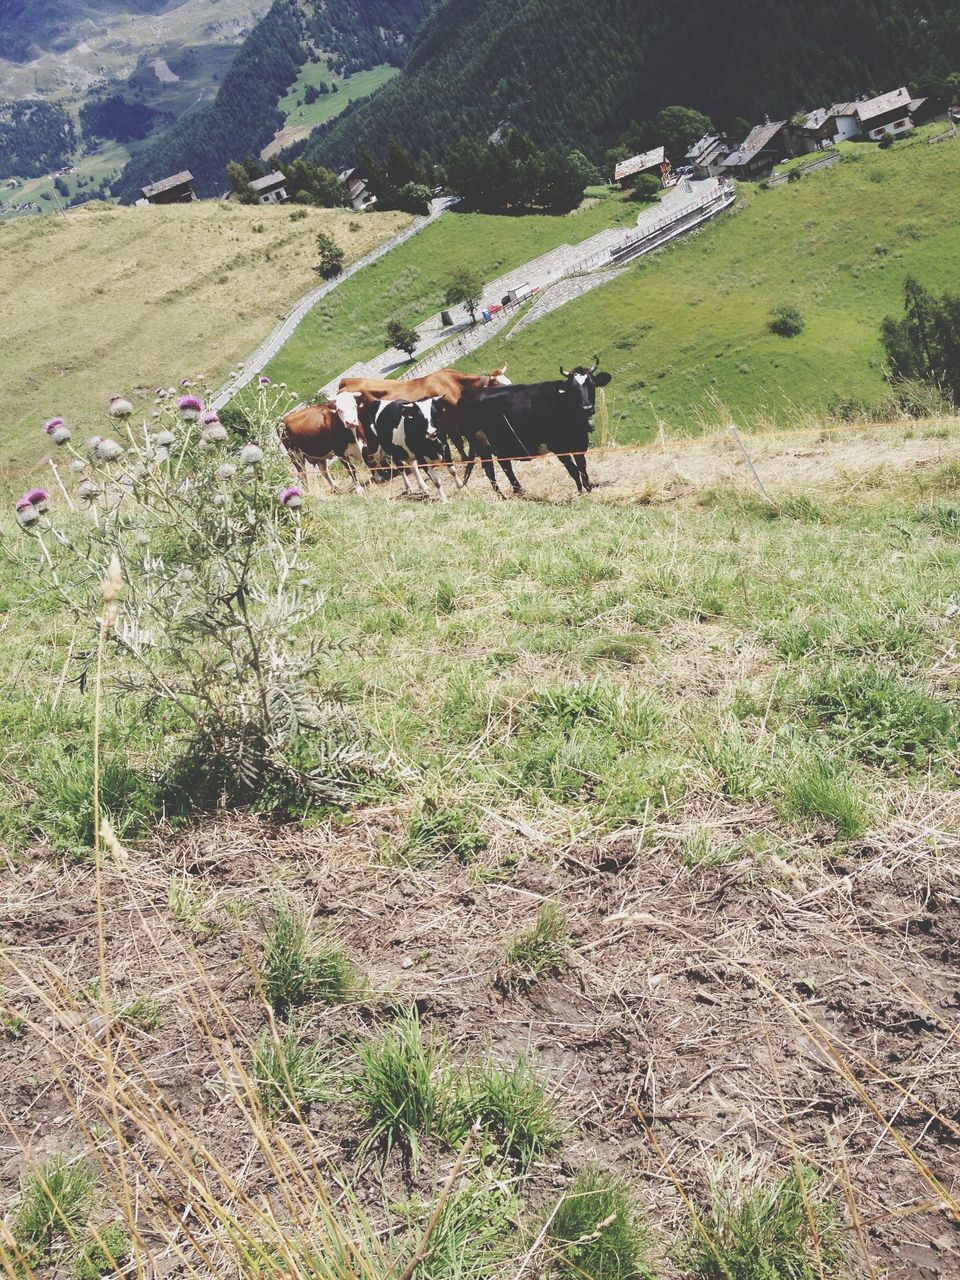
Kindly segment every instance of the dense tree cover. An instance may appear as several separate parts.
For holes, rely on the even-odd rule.
[[[331,65],[338,73],[346,75],[386,62],[399,67],[404,65],[412,40],[431,7],[431,0],[339,0],[335,3],[315,6],[307,15],[307,24],[310,35],[318,49],[332,55]]]
[[[63,108],[55,104],[35,100],[7,102],[0,100],[0,176],[39,177],[68,163],[76,144],[76,134],[72,120]]]
[[[199,195],[213,195],[223,187],[226,164],[240,154],[259,153],[283,122],[277,104],[295,80],[303,61],[304,25],[297,0],[276,0],[245,42],[226,75],[214,102],[182,117],[154,143],[139,152],[124,169],[117,187],[122,200],[136,200],[142,186],[188,168],[193,173]]]
[[[298,0],[277,0],[247,38],[226,75],[214,102],[181,118],[155,142],[132,159],[121,176],[119,190],[123,199],[136,200],[143,185],[186,168],[194,174],[199,195],[212,195],[223,186],[226,163],[244,154],[258,154],[284,122],[277,106],[309,57],[318,59],[320,50],[331,54],[335,68],[354,71],[389,60],[399,65],[411,39],[429,6],[429,0],[329,0],[323,5],[307,5]]]
[[[952,398],[954,403],[960,405],[960,295],[947,293],[937,296],[909,277],[904,284],[905,306],[903,319],[887,317],[881,327],[881,336],[888,360],[891,380],[895,383],[907,381],[920,381],[933,386]]]
[[[121,95],[113,95],[106,98],[86,102],[80,109],[80,122],[85,139],[92,142],[102,139],[108,139],[124,142],[143,140],[156,126],[158,113],[143,103],[127,100]]]
[[[451,189],[461,196],[468,207],[488,212],[535,209],[561,213],[571,210],[581,201],[585,186],[591,181],[594,172],[580,152],[566,155],[555,149],[540,151],[525,132],[511,131],[503,142],[485,142],[473,137],[462,137],[449,148],[446,159],[446,174]]]
[[[912,82],[920,89],[937,88],[960,66],[960,0],[685,0],[483,0],[446,0],[425,21],[404,71],[369,100],[314,133],[306,153],[335,167],[365,149],[382,153],[391,138],[400,138],[416,157],[440,155],[453,140],[467,133],[487,137],[506,121],[525,128],[539,146],[580,147],[596,158],[621,136],[625,120],[650,121],[667,105],[679,102],[708,115],[720,126],[732,130],[737,117],[781,116],[807,106]]]

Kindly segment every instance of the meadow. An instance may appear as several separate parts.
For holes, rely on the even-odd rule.
[[[338,115],[351,103],[360,98],[367,97],[397,74],[397,68],[384,64],[343,77],[333,74],[325,62],[307,62],[301,70],[299,77],[278,106],[285,119],[284,126],[264,153],[265,156],[307,136],[312,129]],[[337,86],[337,91],[318,97],[314,103],[305,103],[304,96],[307,87],[318,87],[324,83]]]
[[[376,357],[384,350],[386,323],[395,316],[415,325],[442,309],[447,282],[456,270],[468,264],[490,280],[563,244],[575,244],[610,226],[632,226],[639,208],[619,195],[606,192],[586,198],[578,210],[565,216],[516,215],[504,216],[451,212],[416,237],[352,279],[314,309],[267,369],[269,376],[312,392],[358,361]]]
[[[960,424],[956,419],[837,433],[806,431],[748,441],[772,499],[763,500],[730,444],[665,445],[633,463],[611,451],[594,460],[595,494],[573,501],[553,459],[528,466],[529,501],[492,502],[482,486],[448,504],[311,493],[286,527],[281,581],[295,577],[297,599],[321,591],[311,620],[273,638],[270,662],[317,648],[316,679],[348,713],[335,723],[357,764],[348,796],[320,804],[283,785],[244,807],[185,808],[168,771],[178,715],[146,686],[102,697],[90,659],[98,621],[55,606],[40,546],[8,526],[0,575],[4,615],[3,680],[2,1109],[5,1266],[32,1278],[178,1269],[188,1276],[598,1277],[602,1280],[802,1280],[951,1274],[960,1264],[960,1211],[951,1179],[960,1073],[952,959],[960,938],[955,889],[960,821],[956,580],[960,569]],[[194,519],[164,520],[157,534],[173,575],[166,594],[195,590],[183,553]],[[113,826],[93,856],[90,811],[96,737],[100,801]],[[53,519],[76,548],[86,519],[56,504]],[[108,689],[123,656],[109,649]]]
[[[42,422],[57,413],[80,424],[92,420],[112,392],[152,399],[156,377],[168,384],[202,373],[217,384],[237,361],[255,349],[298,299],[320,280],[315,271],[317,232],[326,231],[344,248],[348,264],[409,224],[409,216],[397,213],[359,217],[347,211],[239,206],[206,200],[187,207],[123,209],[99,205],[73,210],[64,217],[31,218],[0,226],[0,307],[4,362],[0,400],[3,422],[0,462],[12,471],[36,462],[42,456]],[[29,277],[29,297],[22,286]]]
[[[960,238],[953,198],[960,182],[960,140],[929,146],[926,138],[943,127],[935,124],[886,150],[846,143],[841,164],[774,189],[739,183],[737,208],[694,235],[639,261],[625,276],[568,304],[512,339],[496,338],[467,361],[471,368],[509,363],[518,381],[554,377],[558,357],[570,363],[601,352],[615,379],[611,393],[618,439],[650,439],[662,422],[669,430],[708,428],[735,418],[742,425],[789,421],[805,413],[874,411],[887,395],[879,327],[884,315],[901,313],[903,280],[911,275],[938,292],[960,281]],[[806,325],[794,338],[779,337],[768,329],[773,308],[783,305],[799,307]]]

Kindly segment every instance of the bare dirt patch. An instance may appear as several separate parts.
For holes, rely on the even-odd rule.
[[[547,1203],[582,1162],[596,1159],[628,1175],[663,1230],[684,1217],[675,1183],[698,1195],[706,1159],[724,1150],[764,1153],[784,1167],[799,1157],[851,1192],[858,1229],[875,1268],[892,1277],[930,1280],[960,1273],[960,1227],[942,1203],[956,1194],[960,1127],[960,982],[955,965],[960,939],[960,817],[956,794],[925,795],[923,810],[822,864],[811,847],[770,861],[737,851],[745,817],[716,805],[697,819],[713,826],[734,852],[721,867],[691,867],[681,855],[684,828],[623,830],[589,847],[491,815],[491,845],[480,866],[413,871],[381,864],[402,833],[401,818],[375,809],[306,832],[248,821],[213,824],[162,840],[104,876],[105,969],[112,988],[165,1001],[159,1028],[117,1032],[114,1046],[125,1089],[140,1090],[175,1143],[184,1131],[218,1161],[197,1176],[242,1184],[248,1195],[275,1197],[277,1176],[254,1150],[230,1081],[230,1059],[267,1021],[250,972],[265,912],[281,886],[338,928],[369,982],[363,1004],[312,1011],[305,1029],[343,1047],[368,1034],[371,1022],[413,1004],[459,1059],[488,1050],[507,1064],[529,1051],[556,1096],[567,1134],[556,1158],[536,1165],[531,1184],[533,1203]],[[105,1088],[93,1066],[102,1059],[103,1024],[89,990],[98,977],[97,913],[89,867],[62,868],[42,855],[28,871],[4,872],[0,924],[5,1005],[27,1019],[23,1039],[0,1041],[0,1103],[11,1130],[0,1158],[3,1197],[13,1196],[25,1159],[79,1146]],[[506,996],[495,984],[507,936],[530,922],[544,899],[568,909],[575,948],[571,970],[522,994]],[[388,1198],[432,1191],[429,1171],[409,1183],[396,1155],[386,1165],[357,1159],[357,1118],[347,1098],[311,1116],[316,1147],[353,1178],[371,1211]],[[172,920],[166,897],[171,876],[182,876],[208,903],[233,908],[210,937],[188,934]],[[143,1212],[148,1217],[163,1196],[188,1220],[189,1195],[144,1149]],[[278,1138],[301,1151],[297,1125],[276,1123]],[[860,1261],[851,1274],[878,1274]]]

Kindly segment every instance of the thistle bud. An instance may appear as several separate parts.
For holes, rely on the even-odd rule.
[[[261,464],[264,458],[263,450],[257,445],[253,443],[249,443],[242,448],[239,456],[242,463],[249,466],[255,466]]]
[[[110,398],[109,412],[112,417],[124,419],[132,415],[134,411],[132,403],[128,400],[118,395],[115,395]]]

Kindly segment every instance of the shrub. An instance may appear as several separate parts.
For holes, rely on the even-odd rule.
[[[551,1274],[573,1280],[648,1280],[651,1275],[648,1259],[651,1243],[650,1231],[639,1217],[624,1183],[600,1169],[588,1169],[579,1173],[550,1219],[545,1240]]]
[[[21,1186],[21,1204],[12,1222],[12,1235],[22,1250],[44,1254],[55,1239],[64,1236],[74,1241],[85,1225],[93,1206],[96,1180],[94,1170],[85,1162],[72,1163],[62,1156],[57,1156],[47,1162],[24,1180]]]
[[[276,437],[274,422],[289,397],[282,389],[263,386],[255,402],[235,417],[247,441],[234,439],[226,425],[194,395],[158,394],[155,420],[134,429],[128,425],[134,406],[118,397],[111,404],[111,423],[117,438],[91,437],[85,448],[74,448],[68,427],[56,418],[48,424],[48,437],[68,454],[71,475],[77,475],[75,515],[49,509],[45,493],[31,505],[29,493],[16,505],[28,550],[9,553],[77,620],[80,684],[101,670],[104,695],[126,709],[128,720],[158,726],[152,737],[163,742],[160,790],[196,804],[295,802],[301,809],[312,802],[342,800],[363,753],[337,687],[322,687],[317,672],[332,648],[321,638],[306,639],[297,632],[322,609],[322,596],[305,591],[301,579],[300,490],[289,485],[288,461]],[[124,811],[154,806],[147,789],[107,755],[102,783],[105,803],[122,824]],[[58,787],[76,797],[88,783],[80,763]],[[79,828],[64,837],[79,844],[90,835]]]
[[[260,978],[265,998],[277,1016],[284,1019],[291,1010],[316,1000],[334,1003],[347,1000],[355,990],[356,980],[351,962],[338,939],[334,935],[321,936],[312,932],[307,919],[298,908],[287,904],[279,904],[266,936]]]
[[[799,182],[803,177],[802,172],[798,169],[789,170],[788,183],[792,183]]]
[[[478,1122],[487,1139],[493,1142],[504,1157],[514,1160],[524,1169],[558,1143],[560,1136],[554,1113],[553,1103],[526,1057],[521,1057],[514,1067],[501,1066],[489,1060],[468,1067],[460,1084],[456,1105],[458,1120],[451,1128],[452,1135],[462,1137],[471,1125]]]
[[[506,948],[504,963],[498,975],[498,984],[508,991],[527,991],[543,977],[562,973],[568,964],[570,951],[568,918],[566,912],[553,903],[545,901],[540,908],[535,922],[532,926],[517,933]]]
[[[131,1250],[131,1242],[128,1233],[119,1223],[109,1223],[100,1228],[93,1239],[84,1245],[75,1259],[71,1268],[71,1280],[95,1280],[104,1275],[112,1273],[120,1273],[122,1265],[128,1258]]]
[[[648,203],[657,199],[662,191],[662,183],[652,174],[641,174],[638,178],[629,198],[634,201]]]
[[[955,751],[960,741],[960,718],[956,709],[938,700],[884,668],[843,665],[813,678],[801,692],[801,705],[811,723],[847,746],[860,759],[892,770],[921,769],[937,762],[943,753]]]
[[[356,1088],[363,1123],[369,1132],[363,1146],[380,1145],[387,1154],[396,1145],[414,1165],[419,1161],[420,1139],[443,1130],[448,1110],[449,1076],[445,1043],[424,1042],[419,1016],[411,1010],[378,1039],[361,1044],[358,1049],[362,1069]]]
[[[794,1169],[778,1181],[764,1177],[755,1161],[742,1166],[730,1159],[713,1166],[708,1175],[709,1202],[698,1227],[692,1227],[682,1254],[689,1280],[813,1280],[837,1275],[842,1256],[837,1210],[821,1191],[817,1174],[809,1168]]]
[[[799,335],[805,327],[805,321],[799,309],[793,305],[785,304],[772,309],[769,325],[771,332],[783,337],[793,337]]]
[[[341,273],[345,259],[345,252],[327,233],[321,232],[317,234],[316,245],[318,259],[316,269],[319,274],[325,278],[331,278]]]
[[[468,810],[439,808],[426,802],[420,813],[413,817],[408,827],[405,840],[399,851],[399,859],[412,866],[446,858],[452,858],[462,863],[468,863],[486,848],[489,840],[478,827],[475,816]]]
[[[314,1105],[332,1096],[326,1084],[326,1063],[318,1044],[300,1045],[296,1034],[290,1033],[278,1038],[268,1030],[260,1036],[254,1046],[249,1074],[259,1101],[265,1112],[273,1118],[295,1121],[307,1116]]]

